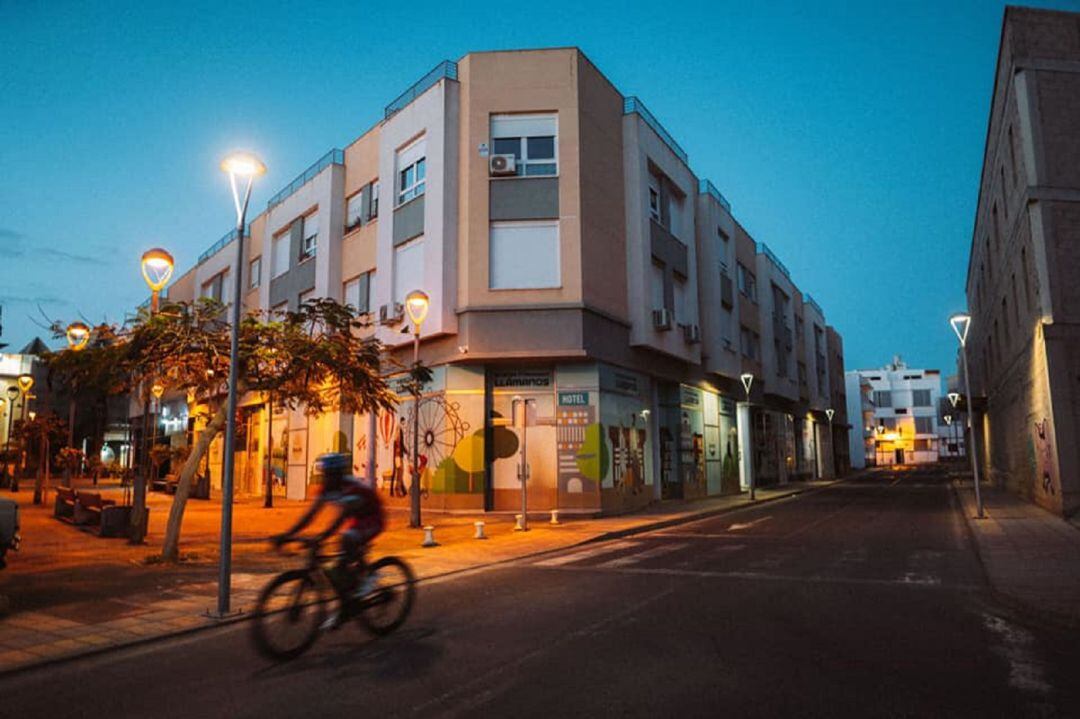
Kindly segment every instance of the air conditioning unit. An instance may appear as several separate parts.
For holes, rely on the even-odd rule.
[[[661,309],[653,309],[653,324],[655,329],[665,331],[670,330],[672,326],[672,314],[670,310],[666,308]]]
[[[700,327],[696,324],[688,324],[683,326],[684,338],[687,343],[692,344],[701,343]]]
[[[400,323],[404,316],[404,308],[402,303],[394,303],[381,305],[379,311],[379,323],[383,325],[390,325]]]
[[[516,157],[512,154],[495,154],[490,156],[489,161],[489,174],[492,176],[511,176],[516,175]]]

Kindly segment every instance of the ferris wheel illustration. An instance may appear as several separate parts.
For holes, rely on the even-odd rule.
[[[425,465],[434,471],[446,458],[451,456],[454,450],[469,430],[469,424],[460,417],[460,406],[458,402],[448,401],[444,395],[435,395],[419,400],[419,452]],[[402,424],[403,428],[412,428],[414,407],[410,406]]]

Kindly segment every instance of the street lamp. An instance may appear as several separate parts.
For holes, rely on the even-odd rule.
[[[751,424],[750,411],[751,407],[750,400],[751,389],[755,375],[751,373],[744,373],[739,376],[745,391],[746,401],[737,405],[737,424],[740,449],[739,455],[740,483],[748,485],[750,500],[756,500],[756,493],[755,480],[750,451],[750,438]]]
[[[141,267],[142,275],[151,292],[151,314],[158,312],[159,293],[167,284],[172,275],[174,268],[174,261],[172,255],[167,251],[161,248],[152,248],[143,254],[141,260]]]
[[[971,316],[966,313],[956,313],[950,317],[949,322],[960,342],[964,374],[967,414],[967,423],[970,433],[972,448],[974,444],[974,430],[972,422],[972,402],[970,384],[970,377],[966,352],[966,342],[971,324]],[[972,462],[973,480],[976,498],[978,519],[984,517],[983,505],[981,497],[980,483],[977,460],[974,452],[969,450]]]
[[[417,528],[421,527],[420,484],[420,474],[418,457],[419,441],[419,415],[420,387],[414,382],[413,387],[414,399],[413,418],[412,467],[410,493],[410,527]],[[414,372],[419,366],[419,346],[422,323],[426,318],[430,303],[428,295],[421,290],[416,289],[408,293],[405,299],[406,310],[414,326],[413,340],[414,356],[413,360]]]
[[[947,397],[950,402],[952,407],[955,409],[957,405],[960,395],[956,392],[948,392]]]
[[[228,174],[236,213],[236,255],[233,276],[233,298],[227,406],[226,434],[223,448],[222,503],[218,599],[218,615],[223,616],[229,613],[230,605],[232,517],[235,425],[237,399],[239,332],[243,286],[242,276],[244,257],[244,231],[247,211],[254,179],[265,173],[266,167],[258,158],[249,153],[238,152],[230,155],[221,162],[221,169]]]
[[[66,338],[70,348],[74,351],[80,351],[87,346],[91,335],[91,330],[89,326],[82,322],[74,322],[69,324],[66,330]]]

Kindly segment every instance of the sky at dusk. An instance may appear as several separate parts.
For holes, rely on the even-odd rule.
[[[267,199],[331,147],[342,147],[381,119],[385,105],[442,59],[457,59],[468,51],[578,45],[625,95],[638,95],[687,151],[694,172],[713,181],[730,200],[737,220],[781,257],[801,289],[812,294],[844,337],[847,368],[877,367],[901,353],[911,365],[952,370],[956,345],[946,317],[964,306],[964,285],[1003,4],[994,0],[874,3],[828,2],[593,3],[583,10],[578,2],[481,3],[87,2],[0,0],[0,302],[3,306],[3,341],[15,350],[43,331],[31,318],[61,319],[117,320],[146,297],[137,262],[145,248],[169,247],[182,273],[234,223],[231,196],[217,162],[230,148],[247,147],[261,154],[269,170],[252,195],[256,214]],[[1080,11],[1080,0],[1031,4]]]

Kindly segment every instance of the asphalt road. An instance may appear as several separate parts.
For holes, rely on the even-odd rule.
[[[861,716],[1078,716],[1080,635],[1055,628],[1026,623],[993,602],[947,483],[930,473],[881,474],[749,510],[421,585],[418,604],[408,624],[394,636],[374,641],[356,626],[323,637],[306,657],[276,666],[253,653],[245,624],[0,679],[0,717],[99,717],[458,716]]]

